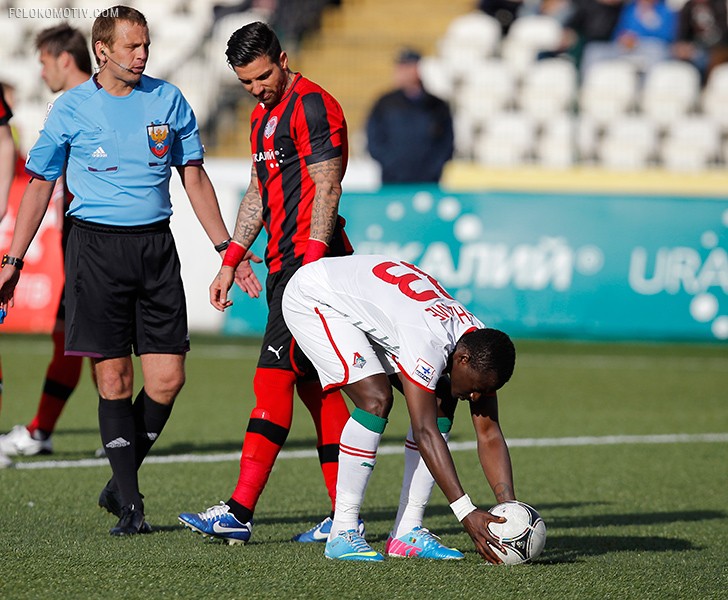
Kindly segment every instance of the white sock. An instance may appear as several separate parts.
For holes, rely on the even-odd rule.
[[[398,510],[392,533],[393,537],[397,538],[409,532],[415,527],[422,526],[425,509],[429,501],[435,481],[420,454],[410,427],[405,442],[405,466],[402,486]],[[441,434],[447,444],[449,437],[449,432]]]
[[[343,429],[340,440],[339,461],[337,481],[337,493],[334,517],[329,540],[342,531],[357,529],[360,510],[368,483],[376,463],[376,454],[387,420],[363,411],[355,409]]]

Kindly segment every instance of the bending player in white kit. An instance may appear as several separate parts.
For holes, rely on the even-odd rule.
[[[357,532],[359,512],[376,459],[376,452],[394,400],[389,376],[397,373],[412,421],[407,446],[409,453],[397,522],[384,551],[391,556],[423,556],[433,558],[463,558],[460,552],[446,548],[422,526],[422,516],[432,488],[433,476],[484,559],[492,563],[501,563],[491,546],[501,547],[486,525],[503,520],[475,507],[461,486],[444,435],[450,427],[438,427],[438,404],[435,390],[449,392],[452,399],[469,400],[482,467],[498,502],[515,499],[510,458],[498,421],[496,391],[510,379],[515,363],[515,350],[509,337],[501,331],[490,329],[454,300],[435,279],[412,265],[382,256],[352,256],[337,258],[326,258],[301,268],[290,281],[283,296],[283,317],[299,345],[316,367],[324,390],[342,388],[357,406],[341,434],[336,510],[324,556],[331,559],[377,561],[384,560]],[[212,298],[213,304],[223,309],[228,303],[227,298]]]

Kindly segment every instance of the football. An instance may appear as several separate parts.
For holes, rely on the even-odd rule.
[[[494,550],[504,564],[513,565],[528,562],[541,554],[546,542],[546,527],[544,521],[536,510],[529,505],[519,501],[508,501],[492,507],[489,512],[495,516],[507,518],[504,523],[490,523],[488,527],[491,533],[498,538],[501,544],[506,550],[505,554],[494,547]]]

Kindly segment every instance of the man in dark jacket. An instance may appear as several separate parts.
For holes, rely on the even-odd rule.
[[[382,167],[382,183],[406,183],[439,182],[445,163],[453,156],[454,138],[452,117],[448,104],[426,91],[420,78],[418,66],[420,55],[415,50],[405,49],[398,56],[395,68],[395,78],[397,89],[382,96],[375,104],[367,122],[368,151]]]

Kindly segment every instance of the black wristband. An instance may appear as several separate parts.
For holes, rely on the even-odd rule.
[[[6,254],[2,257],[2,261],[0,267],[1,268],[8,264],[13,266],[19,271],[23,269],[24,263],[22,259],[10,256]]]
[[[232,240],[232,238],[230,238],[214,246],[215,251],[219,253],[225,251],[228,247],[230,243]]]

